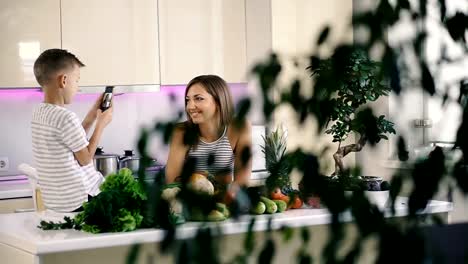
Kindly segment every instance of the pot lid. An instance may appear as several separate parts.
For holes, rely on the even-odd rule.
[[[124,150],[124,156],[121,156],[122,161],[138,160],[142,159],[139,156],[135,155],[134,150]]]
[[[94,157],[97,158],[119,158],[119,155],[116,154],[104,153],[103,148],[104,147],[98,146],[96,149]]]
[[[124,156],[126,157],[130,157],[135,156],[134,150],[124,150]]]

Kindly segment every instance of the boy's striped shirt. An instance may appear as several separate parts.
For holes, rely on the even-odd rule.
[[[51,104],[42,103],[34,109],[31,124],[33,154],[38,175],[38,182],[41,190],[44,203],[47,208],[55,211],[64,212],[70,212],[82,206],[83,202],[87,201],[88,194],[94,196],[99,193],[99,186],[103,182],[103,178],[101,174],[95,170],[93,163],[83,166],[80,165],[75,158],[73,153],[82,149],[89,144],[84,129],[75,113],[63,107]]]

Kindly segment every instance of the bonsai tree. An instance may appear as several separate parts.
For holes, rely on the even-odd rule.
[[[388,139],[386,134],[391,133],[395,133],[394,124],[386,119],[384,115],[377,117],[374,116],[370,108],[359,111],[361,107],[369,102],[377,100],[380,96],[387,95],[391,89],[384,81],[380,66],[377,62],[370,60],[365,53],[359,50],[353,50],[348,52],[335,53],[335,55],[329,59],[320,61],[308,68],[316,78],[317,85],[320,86],[320,82],[325,78],[326,80],[328,98],[329,114],[326,121],[328,129],[324,132],[333,136],[333,142],[338,142],[338,147],[333,156],[335,164],[335,172],[331,175],[339,175],[344,172],[343,158],[352,152],[360,152],[368,140],[374,144],[378,142],[382,139]],[[343,146],[342,142],[353,132],[359,135],[356,143]],[[329,87],[330,83],[335,87]],[[328,126],[331,121],[332,125]]]

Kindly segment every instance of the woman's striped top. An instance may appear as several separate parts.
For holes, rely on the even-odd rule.
[[[217,140],[213,142],[205,142],[200,139],[197,145],[190,148],[188,153],[188,157],[196,159],[195,171],[207,171],[211,174],[214,175],[229,173],[232,175],[234,167],[234,153],[230,144],[229,140],[227,136],[227,127],[226,127],[221,137]]]

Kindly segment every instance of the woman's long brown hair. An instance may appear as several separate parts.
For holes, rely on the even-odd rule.
[[[231,93],[227,84],[221,77],[214,75],[201,75],[192,79],[188,84],[185,91],[185,98],[189,90],[193,85],[198,84],[204,87],[207,92],[213,97],[216,105],[219,112],[219,121],[220,127],[226,127],[232,122],[234,114],[234,107]],[[199,131],[198,126],[193,123],[188,112],[186,108],[187,102],[185,104],[185,109],[187,117],[186,128],[186,132],[192,135],[196,134],[196,137],[190,136],[190,140],[187,140],[189,145],[196,146],[198,141]]]
[[[231,123],[233,116],[234,109],[232,97],[229,88],[227,84],[223,79],[218,76],[214,75],[202,75],[194,78],[190,81],[186,88],[185,93],[185,98],[189,90],[193,85],[197,84],[201,84],[205,89],[214,99],[220,114],[220,123],[221,127],[225,127]],[[190,116],[186,109],[186,112],[189,122],[192,123]]]

